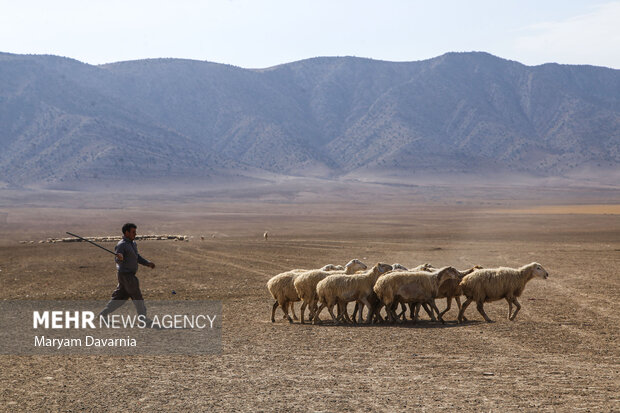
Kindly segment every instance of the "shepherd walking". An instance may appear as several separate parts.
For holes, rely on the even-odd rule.
[[[139,254],[135,240],[136,236],[137,226],[132,223],[127,223],[122,227],[123,239],[116,245],[115,250],[116,255],[115,259],[117,271],[118,285],[112,294],[111,299],[99,315],[105,317],[112,312],[123,305],[127,299],[131,298],[136,308],[138,315],[142,315],[146,320],[146,308],[139,285],[139,281],[136,275],[138,268],[138,264],[150,267],[151,269],[155,268],[155,264],[145,259]]]

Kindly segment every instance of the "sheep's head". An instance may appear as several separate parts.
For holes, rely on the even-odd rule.
[[[479,269],[481,269],[485,268],[479,265],[476,265],[471,268],[467,270],[460,272],[460,279],[461,279],[465,276],[470,274],[475,271]]]
[[[437,276],[438,286],[441,286],[445,281],[450,280],[454,280],[455,279],[460,280],[460,272],[454,268],[452,267],[444,267],[438,271]]]
[[[420,271],[433,272],[437,269],[429,263],[424,263],[414,268],[413,271]]]
[[[340,265],[328,264],[321,268],[322,271],[340,271],[344,270],[344,267]]]
[[[429,263],[425,263],[424,266],[424,270],[429,272],[433,272],[433,271],[437,270],[437,268],[433,266],[433,265]]]
[[[392,264],[392,270],[397,270],[408,271],[408,269],[404,266],[398,263],[396,263]]]
[[[359,260],[357,259],[352,259],[352,260],[348,262],[345,266],[345,271],[346,269],[347,274],[351,274],[357,272],[357,271],[366,270],[367,266]]]
[[[377,263],[373,268],[373,272],[376,274],[382,274],[386,272],[390,271],[393,269],[392,265],[391,265],[384,263]]]
[[[527,266],[531,270],[531,274],[530,278],[534,278],[536,277],[544,279],[547,279],[549,274],[548,273],[539,263],[535,262],[533,262]]]

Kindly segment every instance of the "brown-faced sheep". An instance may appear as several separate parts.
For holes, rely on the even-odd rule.
[[[318,299],[321,304],[314,315],[313,322],[316,323],[320,321],[319,315],[323,308],[327,307],[330,314],[337,324],[340,320],[333,315],[333,306],[339,303],[347,303],[353,301],[358,301],[371,308],[368,298],[372,293],[374,284],[381,275],[386,272],[392,270],[392,266],[384,263],[379,263],[370,270],[361,274],[337,274],[326,278],[318,283],[316,287],[316,291]],[[370,323],[373,312],[369,312],[366,323]],[[360,323],[362,309],[360,307]]]
[[[462,322],[464,318],[464,313],[466,309],[472,301],[476,301],[478,311],[488,323],[492,321],[486,314],[483,307],[484,302],[490,302],[499,300],[505,298],[509,305],[508,319],[514,321],[521,307],[517,299],[522,293],[527,282],[535,278],[548,279],[548,273],[540,264],[534,262],[516,269],[504,267],[492,269],[479,269],[465,276],[459,284],[463,293],[468,298],[461,307],[458,317],[458,321]],[[513,303],[516,307],[515,313],[511,315]]]
[[[381,302],[373,291],[368,298],[368,302],[372,305],[369,310],[372,314],[371,322],[375,322],[379,323],[384,321],[380,313],[382,308]],[[408,268],[398,263],[394,263],[392,266],[392,271],[383,274],[389,273],[393,271],[408,271]],[[352,317],[353,322],[356,322],[356,317],[358,313],[360,307],[360,303],[356,301]],[[362,314],[360,314],[360,318],[362,318]]]
[[[327,271],[322,269],[320,270],[316,270],[308,271],[297,276],[294,281],[293,285],[297,295],[302,300],[301,311],[301,324],[305,323],[305,310],[307,306],[310,311],[310,319],[312,319],[317,308],[317,300],[316,287],[318,283],[327,277],[338,273],[338,271]],[[344,272],[346,274],[353,274],[359,271],[367,269],[367,266],[358,259],[353,259],[345,265]]]
[[[412,271],[394,272],[381,277],[374,286],[374,291],[385,306],[389,319],[393,322],[399,319],[394,310],[393,304],[399,302],[415,303],[417,308],[414,317],[414,322],[417,321],[417,313],[421,304],[426,303],[439,314],[439,312],[434,303],[434,299],[437,294],[440,287],[446,280],[453,279],[458,277],[458,271],[451,267],[445,267],[431,273],[424,271]],[[439,321],[444,322],[440,316]]]
[[[438,291],[437,298],[446,298],[447,305],[445,309],[438,315],[443,317],[443,315],[451,309],[452,297],[456,301],[459,312],[460,312],[461,306],[460,296],[462,295],[462,291],[459,285],[464,276],[469,274],[478,269],[482,269],[483,267],[477,265],[465,271],[459,271],[459,277],[456,279],[452,279],[448,280],[442,284]]]
[[[275,312],[279,305],[281,307],[285,317],[291,322],[293,321],[288,313],[290,307],[293,317],[296,321],[298,319],[294,310],[294,302],[301,301],[294,287],[294,280],[300,275],[311,270],[303,269],[294,269],[277,275],[271,278],[267,283],[267,287],[275,301],[272,307],[271,321],[275,323]],[[328,264],[319,270],[328,271],[342,270],[343,266],[337,266],[332,264]]]
[[[372,319],[373,322],[383,322],[384,320],[380,313],[383,305],[376,295],[374,292],[368,297],[368,301],[371,303]],[[431,272],[436,269],[431,264],[427,263],[419,265],[411,270],[404,266],[398,263],[394,263],[392,266],[392,271],[385,273],[388,274],[398,271],[424,271]],[[435,318],[430,308],[424,302],[423,307],[433,322]],[[406,303],[401,303],[401,312],[399,316],[405,318],[404,315],[406,312]],[[357,312],[358,312],[360,303],[356,302],[353,314],[353,320],[355,320]],[[413,319],[414,311],[412,306],[411,317]],[[395,303],[396,307],[399,303]]]
[[[474,268],[483,268],[481,267],[476,267],[462,272],[459,270],[460,277],[457,279],[450,279],[445,281],[439,288],[437,296],[435,298],[447,298],[447,308],[442,312],[437,314],[441,319],[445,313],[450,310],[453,296],[457,304],[459,311],[461,307],[460,297],[461,293],[458,286],[463,276],[468,274],[474,270]],[[420,307],[417,303],[408,303],[410,308],[410,318],[415,321],[418,317]],[[432,321],[436,321],[435,312],[425,303],[420,303]],[[416,267],[422,271],[431,272],[436,271],[436,268],[429,264],[427,264]],[[406,319],[404,307],[403,311],[397,316]]]

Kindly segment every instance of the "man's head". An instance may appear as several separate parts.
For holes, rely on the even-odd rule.
[[[131,223],[127,223],[123,225],[122,230],[124,236],[129,239],[133,241],[135,239],[137,226],[135,224]]]

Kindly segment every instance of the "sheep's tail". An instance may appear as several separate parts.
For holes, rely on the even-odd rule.
[[[384,293],[383,289],[379,289],[379,291],[378,292],[374,290],[374,287],[373,290],[377,296],[380,302],[384,304],[385,304],[385,300],[386,296],[385,291]]]
[[[271,280],[269,280],[266,285],[272,297],[276,300],[277,300],[277,298],[272,288],[272,284]]]
[[[327,304],[326,300],[326,296],[323,289],[317,289],[316,293],[315,294],[317,303],[323,303]]]

